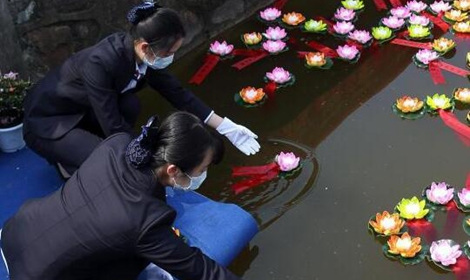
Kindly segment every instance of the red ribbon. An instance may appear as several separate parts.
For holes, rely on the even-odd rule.
[[[232,51],[232,54],[236,56],[243,56],[250,57],[257,56],[264,52],[263,50],[245,49],[236,49]]]
[[[304,51],[298,51],[297,53],[297,57],[300,58],[304,59],[305,58],[305,54],[306,55],[310,52]]]
[[[277,9],[282,10],[282,9],[288,1],[289,0],[278,0],[274,3],[273,7]]]
[[[451,112],[450,112],[443,110],[439,110],[439,114],[444,123],[445,124],[455,132],[461,140],[466,146],[470,146],[470,127],[460,122],[455,115]]]
[[[235,194],[238,194],[249,189],[269,181],[277,177],[280,171],[279,166],[274,162],[271,163],[266,165],[260,166],[250,166],[234,167],[232,170],[232,177],[246,176],[250,178],[248,178],[233,184],[232,184],[231,188],[234,190]]]
[[[311,41],[307,42],[307,44],[308,46],[318,51],[323,53],[327,56],[331,58],[335,58],[339,56],[338,55],[336,51],[326,46],[315,41]]]
[[[470,71],[465,69],[460,68],[456,66],[452,65],[442,61],[437,61],[437,65],[442,69],[460,76],[465,77],[469,75],[470,75]]]
[[[400,0],[389,0],[390,4],[395,8],[395,7],[402,6],[402,4]]]
[[[269,55],[269,53],[265,51],[262,51],[260,54],[246,58],[232,65],[232,67],[237,68],[235,69],[241,70],[250,65],[260,60]]]
[[[364,46],[358,42],[353,40],[348,39],[347,41],[346,39],[346,43],[351,46],[355,46],[361,53],[364,48]]]
[[[425,16],[433,22],[434,24],[435,25],[444,32],[444,33],[448,31],[449,27],[449,25],[439,17],[437,17],[429,13],[425,12],[423,12],[424,17]]]
[[[447,217],[446,218],[446,223],[444,229],[444,235],[447,236],[451,235],[454,231],[455,231],[458,220],[460,213],[455,202],[452,199],[446,206]]]
[[[198,85],[202,83],[207,76],[214,68],[218,63],[220,61],[220,57],[216,55],[210,54],[206,55],[206,56],[204,64],[199,68],[197,72],[193,75],[189,81],[189,83],[197,84]]]
[[[432,47],[431,43],[424,43],[411,41],[398,38],[396,38],[391,41],[392,44],[410,47],[422,49],[432,49]]]
[[[445,79],[442,73],[438,63],[437,61],[431,61],[428,66],[431,77],[435,85],[436,84],[445,84]]]
[[[411,235],[423,237],[430,243],[435,240],[436,240],[437,232],[433,224],[425,219],[420,219],[418,220],[411,220],[406,222],[406,224],[408,228]]]
[[[265,86],[264,88],[264,92],[267,94],[269,99],[274,99],[275,95],[276,94],[274,94],[277,88],[277,84],[273,81],[269,81]]]
[[[465,182],[465,187],[466,189],[470,189],[470,172],[467,176],[466,183]]]
[[[470,261],[465,255],[461,255],[457,260],[456,264],[452,265],[452,270],[455,275],[457,280],[467,280],[469,279],[470,265]]]
[[[376,7],[377,11],[386,10],[387,10],[387,8],[386,4],[384,0],[373,0]]]

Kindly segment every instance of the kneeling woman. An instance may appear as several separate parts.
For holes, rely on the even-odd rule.
[[[3,251],[11,278],[16,280],[33,279],[134,279],[151,261],[180,279],[240,279],[206,256],[198,249],[190,247],[177,237],[172,228],[176,213],[165,201],[165,186],[186,189],[195,189],[201,184],[211,163],[217,163],[222,158],[223,148],[221,140],[208,131],[200,119],[188,113],[180,112],[171,115],[158,127],[157,121],[151,119],[143,129],[142,134],[133,141],[127,133],[117,133],[104,140],[61,189],[46,197],[26,202],[15,215],[5,223],[1,237]]]

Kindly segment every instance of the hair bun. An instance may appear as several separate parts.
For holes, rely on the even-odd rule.
[[[157,4],[156,4],[152,1],[146,1],[134,7],[128,12],[127,17],[128,20],[131,24],[136,25],[141,21],[144,20],[149,17],[158,10],[161,6]]]
[[[139,168],[145,166],[150,160],[155,149],[155,146],[158,141],[157,135],[159,123],[159,118],[155,115],[150,117],[146,125],[142,127],[142,131],[140,135],[136,138],[131,141],[127,147],[126,152],[126,157],[134,168]]]

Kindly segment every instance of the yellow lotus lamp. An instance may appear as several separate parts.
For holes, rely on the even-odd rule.
[[[396,207],[400,214],[400,217],[410,220],[413,219],[421,219],[425,217],[429,212],[429,209],[425,209],[425,207],[426,203],[424,199],[420,200],[415,196],[410,199],[406,199],[404,198],[400,201]]]
[[[454,23],[452,27],[454,31],[461,33],[470,33],[470,21],[467,21],[463,22],[458,22]]]
[[[444,15],[444,17],[452,21],[459,22],[466,20],[468,17],[467,13],[465,13],[459,10],[451,9],[453,10],[446,11]]]
[[[246,45],[255,45],[261,42],[262,38],[262,36],[260,33],[256,32],[251,32],[253,33],[247,33],[243,34],[243,40]]]
[[[424,105],[424,102],[415,97],[415,98],[407,96],[404,96],[396,100],[396,106],[401,112],[406,113],[413,113],[418,111],[422,109]]]
[[[305,55],[305,59],[308,66],[316,67],[320,67],[326,64],[327,62],[324,53],[320,52],[310,52]]]
[[[470,88],[457,88],[454,93],[454,98],[459,101],[463,103],[465,103],[470,104]]]
[[[455,41],[442,37],[433,41],[432,46],[433,50],[434,50],[440,53],[445,53],[449,51],[455,47]]]
[[[465,12],[470,10],[470,0],[454,0],[453,5],[456,9],[460,10]]]

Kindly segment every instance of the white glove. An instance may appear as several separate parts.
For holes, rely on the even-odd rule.
[[[242,152],[247,155],[252,155],[258,152],[260,148],[259,143],[255,140],[259,137],[247,128],[241,125],[236,124],[229,119],[225,117],[218,127],[216,129],[219,133],[227,137],[233,145],[239,149]]]

